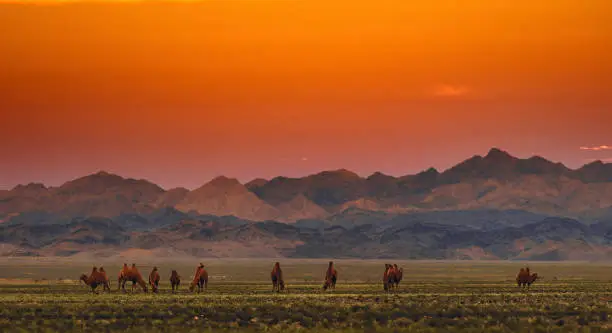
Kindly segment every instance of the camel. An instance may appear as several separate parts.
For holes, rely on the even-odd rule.
[[[122,283],[125,278],[126,275],[128,274],[129,268],[126,262],[125,264],[124,262],[123,266],[118,275],[118,289],[116,290],[120,290],[122,286]],[[133,291],[134,286],[133,284],[132,289]]]
[[[385,270],[383,276],[383,286],[385,291],[390,291],[393,289],[396,279],[396,272],[393,265],[389,264],[385,264]]]
[[[327,290],[329,288],[335,290],[335,286],[337,281],[338,274],[336,270],[333,266],[333,262],[331,261],[330,260],[328,268],[326,272],[325,281],[323,286],[323,290]]]
[[[271,278],[273,286],[273,291],[277,291],[279,292],[285,289],[285,286],[282,273],[279,262],[276,262],[271,273]]]
[[[394,267],[395,275],[394,284],[395,282],[395,288],[398,288],[401,281],[403,277],[403,268],[399,268],[396,263],[392,266]]]
[[[126,282],[131,281],[133,285],[132,292],[135,285],[138,284],[144,290],[142,291],[146,293],[148,290],[147,286],[135,264],[132,264],[132,267],[126,270],[127,265],[124,264],[124,268],[120,274],[120,282],[122,290],[126,293],[125,286]]]
[[[157,267],[153,267],[153,269],[150,274],[149,277],[149,283],[153,292],[156,293],[158,292],[159,288],[160,275],[159,275]]]
[[[207,289],[208,279],[208,274],[206,270],[205,271],[204,266],[201,262],[200,265],[196,268],[196,272],[193,280],[190,286],[189,291],[193,291],[197,285],[198,288],[198,293],[200,293],[203,289]]]
[[[98,285],[102,285],[104,290],[110,292],[110,288],[108,279],[105,272],[101,266],[100,271],[94,266],[90,275],[82,274],[79,279],[87,285],[91,287],[92,293],[94,293]]]
[[[535,273],[531,274],[529,268],[521,268],[517,276],[516,281],[518,286],[521,287],[529,287],[539,278],[537,274],[538,273]]]
[[[170,280],[172,288],[172,292],[175,293],[175,291],[178,291],[178,289],[180,282],[180,277],[176,270],[172,270]]]

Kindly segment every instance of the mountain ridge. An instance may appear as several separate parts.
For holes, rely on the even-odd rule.
[[[102,216],[111,217],[123,214],[146,214],[167,206],[174,207],[184,212],[195,211],[201,214],[230,215],[255,221],[274,220],[292,222],[303,219],[331,216],[351,207],[359,207],[372,211],[401,212],[446,210],[501,209],[516,209],[543,214],[581,218],[596,218],[606,215],[612,206],[612,164],[595,161],[576,169],[571,169],[538,156],[523,159],[515,157],[498,148],[492,148],[485,156],[475,155],[441,172],[433,168],[411,175],[396,177],[376,172],[364,178],[346,169],[325,171],[299,178],[276,177],[269,180],[259,179],[243,184],[232,178],[220,176],[193,190],[179,188],[166,190],[148,180],[127,178],[103,171],[69,181],[58,187],[47,187],[39,182],[16,186],[11,190],[0,192],[0,221],[5,221],[7,217],[34,212],[47,212],[68,217]]]

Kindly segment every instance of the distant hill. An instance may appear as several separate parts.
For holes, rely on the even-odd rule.
[[[612,260],[612,224],[600,224],[586,225],[572,219],[551,217],[520,226],[512,226],[486,230],[470,229],[460,225],[441,224],[416,220],[389,220],[381,224],[362,224],[354,226],[331,225],[321,228],[313,228],[270,221],[266,222],[233,221],[215,217],[187,218],[146,231],[122,226],[120,221],[106,218],[75,219],[67,224],[34,225],[20,224],[0,225],[0,248],[10,250],[0,255],[8,256],[23,255],[60,256],[71,256],[82,252],[112,254],[136,249],[178,255],[205,257],[230,257],[365,258],[442,259],[580,260]]]

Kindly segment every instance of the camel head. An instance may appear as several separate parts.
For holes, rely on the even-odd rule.
[[[323,288],[324,291],[328,289],[332,284],[332,282],[331,278],[327,278],[324,283]]]
[[[80,278],[79,279],[79,280],[85,282],[83,283],[87,283],[87,280],[88,278],[86,274],[81,274]]]

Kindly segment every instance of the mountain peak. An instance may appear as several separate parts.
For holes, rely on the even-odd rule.
[[[316,176],[335,176],[343,178],[358,178],[360,179],[361,177],[355,173],[349,170],[343,168],[341,169],[334,170],[328,171],[324,171],[317,174]]]
[[[416,175],[438,175],[439,173],[439,172],[436,168],[432,167],[431,167],[426,170],[420,172]]]
[[[208,185],[210,185],[218,187],[225,187],[238,185],[242,185],[237,179],[224,176],[218,176],[209,182]]]
[[[491,148],[485,157],[485,159],[506,160],[511,160],[515,159],[515,158],[505,151],[494,147],[495,148]]]
[[[44,184],[32,182],[26,185],[19,184],[12,189],[14,191],[30,191],[47,190],[47,188]]]
[[[601,160],[596,160],[584,165],[583,168],[585,167],[602,166],[606,164]]]
[[[369,180],[382,179],[392,179],[390,180],[396,179],[395,177],[388,175],[385,174],[381,172],[377,171],[378,172],[375,172],[366,178]]]
[[[97,176],[104,177],[109,176],[117,176],[113,174],[103,170],[101,170],[97,172],[92,175]]]
[[[245,184],[245,185],[248,189],[252,189],[263,186],[268,183],[268,180],[261,178],[258,178],[254,179]]]

